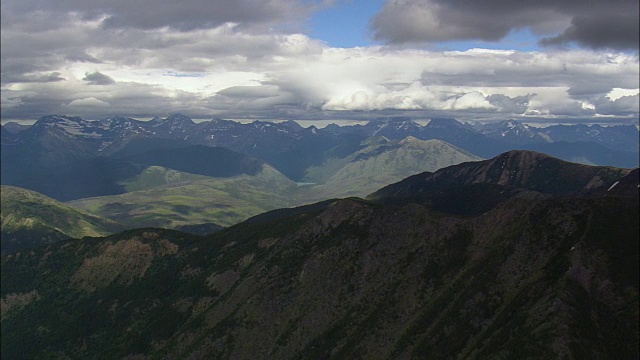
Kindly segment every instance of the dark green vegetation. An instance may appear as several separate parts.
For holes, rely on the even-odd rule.
[[[266,213],[206,237],[159,229],[131,230],[105,238],[89,238],[52,244],[2,258],[2,357],[9,359],[62,358],[197,359],[201,358],[348,359],[500,358],[515,359],[567,358],[580,359],[636,359],[639,354],[639,224],[638,172],[605,168],[578,167],[534,153],[513,152],[484,163],[485,181],[467,185],[461,174],[473,175],[480,169],[474,162],[460,165],[438,177],[450,187],[417,187],[417,182],[395,184],[392,192],[379,192],[369,201],[353,198]],[[441,201],[444,190],[458,195],[451,208],[432,205]],[[560,187],[533,170],[544,166]],[[466,202],[474,211],[456,211]],[[491,164],[505,162],[501,174]],[[488,197],[497,198],[488,205],[480,206]],[[512,172],[518,180],[502,180]]]
[[[85,213],[38,193],[29,190],[8,186],[1,186],[0,194],[1,246],[3,255],[13,253],[30,247],[72,238],[81,238],[85,236],[104,236],[124,229],[121,225],[112,221]]]

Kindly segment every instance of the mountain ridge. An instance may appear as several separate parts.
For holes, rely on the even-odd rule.
[[[352,358],[385,359],[435,357],[477,359],[500,357],[509,358],[634,358],[638,356],[638,302],[640,218],[636,185],[636,195],[606,196],[598,191],[587,197],[571,189],[534,196],[511,196],[482,213],[462,216],[433,209],[418,197],[419,191],[399,195],[402,201],[343,199],[264,214],[204,238],[166,230],[138,229],[107,237],[47,246],[2,258],[2,354],[16,359],[37,357],[50,353],[62,356],[129,358],[221,358],[254,359],[257,354],[272,358]],[[531,168],[547,158],[538,154],[506,154],[477,165],[466,163],[451,167],[478,167],[467,173],[495,181],[474,184],[507,188],[527,182],[498,184],[503,173],[481,172],[492,165]],[[626,182],[633,183],[638,171],[629,171],[611,190]],[[453,192],[472,182],[451,178]],[[571,165],[552,159],[559,167]]]
[[[547,193],[584,192],[608,187],[633,170],[610,167],[593,166],[571,163],[537,152],[525,150],[512,150],[488,160],[471,163],[456,165],[431,173],[427,172],[413,176],[398,183],[390,185],[370,195],[371,199],[389,196],[399,196],[403,193],[413,193],[442,190],[451,187],[481,183],[521,187],[538,192]],[[441,177],[447,181],[439,181]]]

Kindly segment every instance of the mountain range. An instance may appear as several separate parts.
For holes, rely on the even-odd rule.
[[[205,237],[164,229],[136,229],[109,236],[57,242],[2,257],[1,292],[3,358],[70,358],[183,359],[187,358],[372,359],[447,358],[481,359],[492,358],[599,358],[636,359],[639,354],[638,286],[640,277],[638,170],[574,164],[532,151],[508,151],[488,160],[466,162],[418,174],[383,188],[364,198],[333,199],[294,208],[272,210]],[[392,146],[382,139],[370,145]]]
[[[382,187],[414,174],[464,162],[490,158],[512,149],[530,149],[573,162],[631,168],[638,166],[638,130],[634,126],[564,125],[535,128],[512,120],[475,126],[446,118],[435,118],[423,126],[407,118],[392,118],[351,126],[303,127],[293,121],[279,122],[258,121],[246,124],[220,119],[196,123],[187,116],[177,114],[168,117],[142,121],[119,116],[91,122],[78,117],[51,115],[43,117],[30,127],[12,123],[2,126],[2,184],[26,188],[125,224],[126,227],[161,226],[174,228],[187,225],[231,225],[263,211],[285,206],[295,206],[337,197],[364,196]],[[196,194],[197,198],[179,197],[187,193]]]
[[[258,121],[246,124],[220,119],[196,123],[187,116],[176,114],[163,119],[155,118],[150,121],[142,121],[118,116],[98,121],[88,121],[78,117],[51,115],[43,117],[29,128],[12,123],[2,126],[3,142],[2,161],[8,165],[7,181],[19,181],[19,177],[25,170],[15,159],[29,160],[31,167],[49,168],[97,156],[109,156],[125,148],[134,139],[170,139],[183,141],[190,144],[222,147],[254,157],[268,163],[294,181],[301,181],[310,166],[320,166],[329,159],[345,157],[364,147],[363,142],[372,137],[383,136],[391,140],[401,140],[409,136],[422,140],[439,139],[481,157],[488,158],[513,149],[533,150],[546,153],[554,152],[553,156],[567,160],[581,159],[592,164],[635,168],[638,164],[638,129],[631,125],[608,126],[592,125],[560,125],[536,128],[512,120],[483,125],[478,129],[449,118],[433,118],[425,127],[407,118],[394,118],[369,122],[365,125],[343,126],[331,125],[321,129],[314,127],[304,128],[292,121],[281,123]],[[566,146],[550,146],[556,144],[582,144],[565,151]]]

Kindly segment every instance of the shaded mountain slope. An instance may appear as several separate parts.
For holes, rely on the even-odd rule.
[[[8,179],[2,182],[9,185],[18,185],[41,193],[60,201],[68,201],[87,197],[111,195],[124,193],[126,190],[121,182],[127,179],[134,177],[143,171],[147,166],[133,163],[129,161],[107,157],[95,157],[70,162],[60,166],[40,168],[31,166],[28,171],[19,175],[18,179]]]
[[[600,192],[606,196],[638,196],[640,189],[640,168],[633,169],[628,175],[615,182],[609,187],[605,191],[603,187]]]
[[[476,185],[476,194],[511,192],[481,214],[459,216],[431,208],[420,199],[420,186],[397,193],[400,199],[379,201],[355,199],[335,200],[298,208],[273,211],[206,237],[155,229],[140,229],[106,237],[50,245],[2,259],[2,355],[14,359],[54,356],[145,359],[222,358],[332,359],[347,358],[378,359],[443,358],[485,359],[490,358],[598,358],[637,359],[640,328],[638,304],[640,214],[637,192],[615,194],[606,180],[607,196],[595,190],[585,197],[579,192],[597,176],[618,174],[618,185],[636,182],[637,172],[607,169],[586,170],[533,153],[505,154],[471,169],[472,162],[435,172],[450,191]],[[539,186],[543,181],[530,182],[539,164],[547,167],[547,176],[566,185],[560,188]],[[518,179],[499,184],[502,174],[492,172],[496,165]],[[562,180],[557,176],[576,177],[579,181]],[[483,177],[494,181],[472,182]]]
[[[256,175],[262,168],[263,162],[249,156],[221,147],[212,147],[200,145],[194,146],[156,149],[134,155],[128,156],[127,159],[134,163],[160,166],[184,172],[218,178],[235,176],[241,174]]]
[[[482,183],[515,187],[547,194],[556,194],[591,191],[601,188],[607,188],[632,170],[626,169],[584,165],[563,161],[544,154],[531,151],[515,150],[507,152],[488,160],[457,165],[442,169],[434,173],[427,172],[410,177],[398,183],[387,186],[370,195],[370,199],[395,199],[414,196],[461,186]]]
[[[215,119],[211,121],[196,124],[188,139],[192,142],[205,145],[225,147],[260,159],[268,163],[294,181],[300,181],[304,176],[305,171],[309,166],[320,165],[328,158],[345,156],[360,148],[359,144],[365,137],[346,134],[330,134],[314,127],[305,128],[284,124],[270,122],[258,121],[248,124],[242,124],[232,121]]]
[[[1,211],[0,216],[2,224],[2,254],[13,253],[22,249],[70,238],[81,238],[87,236],[102,236],[120,231],[124,228],[116,222],[85,213],[36,192],[11,186],[1,186]]]
[[[65,163],[54,166],[39,167],[29,163],[29,158],[25,159],[18,157],[12,158],[5,163],[3,158],[3,184],[19,186],[40,192],[61,201],[69,201],[84,198],[122,194],[128,191],[125,184],[144,174],[151,166],[160,166],[180,172],[209,177],[230,177],[243,174],[255,175],[261,172],[263,161],[225,148],[194,145],[177,140],[167,139],[138,139],[129,143],[120,151],[110,156],[98,156],[75,160],[69,160]]]
[[[492,157],[510,149],[511,145],[498,139],[492,139],[465,126],[454,119],[448,118],[433,118],[424,128],[424,135],[420,139],[439,139],[459,147],[479,156],[486,158]]]
[[[357,200],[344,200],[265,223],[241,224],[204,239],[162,230],[144,229],[105,238],[51,246],[2,260],[2,353],[15,359],[36,357],[49,353],[82,357],[193,358],[350,358],[387,359],[427,357],[481,359],[500,356],[510,358],[635,358],[638,354],[638,199],[622,198],[540,199],[534,200],[513,198],[479,217],[462,218],[434,212],[421,205],[382,206]],[[37,340],[39,348],[27,345]]]

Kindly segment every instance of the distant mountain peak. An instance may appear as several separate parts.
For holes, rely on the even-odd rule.
[[[174,114],[159,122],[152,125],[155,129],[162,129],[163,131],[167,131],[171,134],[183,134],[191,128],[196,125],[194,121],[189,117],[181,114]]]
[[[460,123],[460,122],[453,118],[432,118],[429,123],[424,127],[427,128],[464,128],[463,124]]]
[[[13,134],[17,134],[31,127],[29,126],[31,125],[23,125],[19,123],[15,122],[7,122],[6,124],[2,125],[2,129],[7,131],[9,133]]]
[[[177,113],[179,114],[175,114],[171,115],[164,120],[163,122],[181,122],[194,123],[192,119],[190,117]]]
[[[292,129],[301,130],[303,127],[295,121],[293,120],[288,120],[282,123],[282,125],[284,125]]]
[[[400,143],[401,145],[415,143],[421,142],[423,140],[420,140],[413,136],[408,136],[402,140],[401,141]]]
[[[40,124],[48,125],[52,125],[70,122],[83,124],[87,122],[80,117],[76,116],[72,117],[63,115],[48,115],[40,118],[34,125],[42,125]]]
[[[117,115],[112,117],[108,120],[115,121],[128,121],[129,119],[129,118],[119,115]]]
[[[524,129],[528,131],[532,130],[531,129],[531,126],[515,120],[508,120],[504,123],[507,128],[512,129]]]
[[[155,117],[148,121],[148,124],[153,125],[157,124],[162,122],[163,120],[162,118],[155,116],[157,117]]]
[[[530,150],[511,150],[501,154],[497,158],[507,157],[508,158],[524,158],[540,160],[539,159],[553,158],[546,154]],[[557,159],[561,162],[562,160]]]

